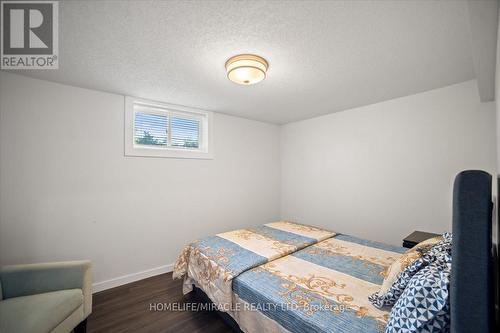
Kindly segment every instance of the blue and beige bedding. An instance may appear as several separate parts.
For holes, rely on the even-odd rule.
[[[369,302],[368,296],[380,290],[386,272],[389,266],[402,255],[405,249],[344,235],[338,235],[288,255],[253,268],[241,274],[233,280],[234,297],[241,306],[235,315],[243,331],[251,332],[255,331],[330,332],[383,332],[389,318],[389,309],[378,309]],[[250,307],[261,312],[260,320],[256,323],[255,312],[247,311]],[[254,316],[252,321],[244,316]]]
[[[232,316],[244,332],[405,332],[445,333],[449,328],[449,288],[451,261],[451,235],[447,234],[423,242],[410,250],[404,248],[335,233],[317,228],[285,221],[280,221],[253,228],[236,230],[201,239],[186,246],[175,265],[173,278],[184,278],[184,293],[190,292],[194,285],[202,289],[219,308]]]
[[[231,309],[233,297],[232,288],[233,279],[248,270],[322,241],[335,235],[335,233],[317,228],[286,221],[280,221],[266,224],[258,227],[243,229],[222,233],[195,241],[184,248],[174,267],[173,278],[184,278],[184,293],[191,292],[193,284],[199,286],[221,309]]]
[[[450,292],[452,257],[452,235],[446,232],[440,237],[440,241],[428,248],[424,242],[418,244],[416,248],[426,247],[418,258],[405,268],[386,292],[382,289],[369,297],[370,301],[377,307],[388,306],[392,307],[385,333],[396,333],[400,332],[437,333],[449,332],[451,323],[450,308]]]

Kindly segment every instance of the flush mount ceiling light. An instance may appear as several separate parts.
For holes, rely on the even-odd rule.
[[[234,56],[227,60],[225,65],[228,79],[238,84],[247,85],[258,83],[264,79],[269,66],[267,61],[263,58],[259,56],[250,54],[243,54]]]

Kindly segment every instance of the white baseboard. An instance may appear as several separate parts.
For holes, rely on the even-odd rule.
[[[172,272],[174,264],[172,264],[161,266],[147,270],[135,273],[130,274],[96,283],[93,284],[93,293],[99,292],[105,290],[126,284],[161,274]]]

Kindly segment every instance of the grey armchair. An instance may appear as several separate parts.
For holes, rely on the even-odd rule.
[[[48,332],[55,333],[82,332],[86,332],[86,320],[92,309],[92,267],[90,261],[73,261],[66,262],[5,266],[0,270],[0,333],[43,333]]]

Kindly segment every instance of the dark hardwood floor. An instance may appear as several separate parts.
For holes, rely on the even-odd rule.
[[[188,309],[184,311],[169,310],[159,311],[150,310],[150,304],[172,304],[177,303],[177,307],[185,307],[200,302],[200,298],[191,294],[182,296],[182,280],[172,281],[171,273],[167,273],[100,292],[93,295],[93,310],[88,319],[87,333],[106,332],[152,332],[215,332],[219,333],[232,332],[230,327],[213,311],[192,311]],[[160,309],[162,305],[156,307]]]

